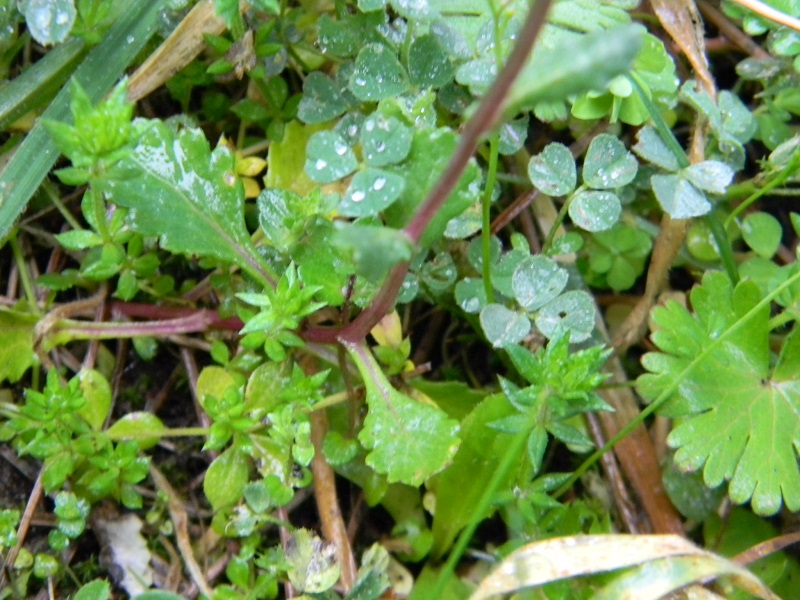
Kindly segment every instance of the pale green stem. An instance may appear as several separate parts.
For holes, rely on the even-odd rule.
[[[569,196],[562,206],[548,234],[542,247],[542,254],[546,253],[551,246],[558,230],[564,221],[568,213],[569,207],[575,197],[587,187],[585,185],[581,185]]]
[[[18,269],[20,279],[29,305],[32,311],[40,314],[35,292],[25,260],[17,238],[14,234],[9,239],[16,265]]]
[[[759,188],[737,206],[725,220],[725,227],[732,223],[734,219],[761,197],[777,188],[787,181],[791,176],[795,174],[800,164],[800,152],[795,152],[789,163],[773,178],[767,182],[764,186]]]

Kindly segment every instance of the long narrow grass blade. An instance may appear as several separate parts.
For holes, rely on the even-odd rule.
[[[102,42],[93,49],[74,75],[95,103],[105,95],[144,46],[156,29],[157,13],[163,4],[163,0],[143,0],[131,3],[130,9],[122,14]],[[5,239],[14,222],[55,162],[59,154],[40,121],[30,131],[0,176],[0,240]],[[59,121],[69,119],[69,88],[64,86],[42,117]]]

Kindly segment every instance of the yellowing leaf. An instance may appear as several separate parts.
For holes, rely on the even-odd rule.
[[[4,309],[0,309],[0,382],[7,380],[13,383],[20,379],[27,369],[31,367],[37,360],[34,350],[34,327],[37,321],[37,317],[20,311]]]

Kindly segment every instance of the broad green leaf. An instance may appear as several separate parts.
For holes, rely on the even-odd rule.
[[[349,101],[342,95],[335,82],[325,75],[317,71],[308,74],[303,84],[303,96],[298,106],[298,118],[302,121],[309,124],[324,123],[341,115],[349,108]]]
[[[77,410],[78,414],[91,426],[94,431],[101,431],[110,409],[112,396],[108,380],[98,371],[93,369],[82,369],[78,374],[81,392],[86,400],[85,404]]]
[[[582,174],[584,182],[589,186],[595,189],[613,189],[621,187],[631,182],[635,176],[638,168],[638,164],[635,158],[617,137],[609,134],[602,133],[593,138],[588,148],[584,162]]]
[[[651,180],[652,188],[659,203],[664,211],[674,219],[685,219],[704,215],[710,211],[712,206],[703,192],[682,176],[674,174],[666,175],[652,175]]]
[[[632,148],[634,152],[642,158],[668,171],[673,172],[678,171],[680,167],[678,159],[663,140],[656,129],[648,125],[639,130],[637,134],[637,142]]]
[[[249,478],[249,459],[239,447],[232,446],[220,454],[211,464],[206,471],[203,484],[204,492],[214,511],[234,505],[240,501]]]
[[[458,143],[457,135],[449,129],[424,129],[415,131],[410,154],[403,165],[386,168],[406,177],[407,184],[399,199],[386,210],[385,216],[387,224],[398,229],[405,227],[411,219],[432,188],[438,181]],[[420,239],[420,246],[425,249],[441,238],[450,220],[464,212],[468,208],[479,201],[481,192],[481,174],[475,162],[470,160],[456,187],[431,221]]]
[[[402,176],[379,169],[367,168],[354,176],[337,209],[340,215],[351,217],[357,217],[377,215],[394,202],[401,194],[406,183]]]
[[[586,292],[579,290],[572,290],[563,294],[543,307],[535,318],[535,324],[546,337],[551,338],[556,335],[560,329],[569,332],[571,343],[577,343],[589,338],[594,328],[596,313],[594,298]]]
[[[228,263],[237,265],[261,281],[270,279],[245,227],[243,214],[244,190],[241,182],[235,175],[234,156],[227,148],[221,147],[211,151],[203,132],[198,129],[183,129],[176,134],[165,122],[157,121],[151,123],[132,155],[120,161],[120,169],[126,176],[103,181],[103,188],[114,203],[130,208],[128,217],[133,229],[146,236],[157,236],[163,248],[172,252],[213,257]]]
[[[408,69],[411,82],[414,86],[439,88],[445,84],[453,78],[454,70],[444,49],[437,38],[429,34],[418,37],[413,41],[409,50],[408,61]]]
[[[707,160],[691,165],[682,171],[683,176],[696,187],[701,190],[715,194],[724,194],[733,177],[734,173],[733,169],[724,162],[713,160]]]
[[[23,13],[29,30],[33,38],[42,45],[56,44],[64,41],[70,32],[77,16],[74,0],[23,0],[20,4],[20,9]]]
[[[771,258],[777,251],[780,245],[782,236],[782,228],[779,221],[770,214],[763,212],[756,212],[747,215],[744,219],[741,226],[742,236],[745,242],[760,256],[764,258]]]
[[[552,46],[536,52],[520,74],[510,92],[505,104],[506,115],[517,114],[523,106],[530,106],[542,101],[561,101],[573,94],[591,90],[603,89],[614,77],[628,73],[642,44],[644,30],[639,25],[629,25],[563,40],[561,45]]]
[[[365,119],[361,127],[360,140],[362,147],[363,158],[369,166],[380,167],[401,162],[407,157],[411,148],[413,135],[410,128],[405,125],[395,117],[386,117],[379,112],[375,112]]]
[[[318,183],[329,183],[339,180],[353,172],[357,166],[357,162],[354,152],[341,136],[331,131],[320,131],[312,135],[308,142],[306,150],[305,172],[310,179]]]
[[[515,344],[523,340],[529,333],[531,324],[527,316],[511,310],[500,304],[488,304],[480,311],[480,321],[482,329],[488,341],[496,348]]]
[[[447,466],[456,452],[460,442],[458,435],[459,427],[458,422],[448,417],[438,408],[414,400],[393,388],[366,346],[346,345],[348,350],[359,370],[366,388],[366,399],[369,409],[363,428],[358,437],[363,446],[369,451],[366,458],[367,464],[378,472],[386,475],[390,483],[399,482],[418,487],[429,477]]]
[[[512,286],[514,297],[523,308],[530,311],[537,310],[558,296],[563,290],[567,283],[569,276],[567,271],[558,265],[550,258],[540,255],[525,258],[516,266],[512,278]]]
[[[38,316],[12,309],[0,308],[0,382],[7,381],[14,383],[20,379],[29,368],[38,362],[34,347],[34,328],[39,320]]]
[[[450,466],[428,483],[428,488],[435,494],[436,502],[432,528],[434,538],[432,552],[433,557],[442,557],[452,544],[458,532],[475,517],[474,512],[489,482],[497,469],[504,450],[513,436],[487,426],[491,422],[516,414],[513,408],[503,395],[497,394],[488,397],[482,402],[462,421],[463,441]],[[505,478],[507,482],[513,481],[517,474],[512,468]],[[476,515],[482,519],[490,515]]]
[[[615,193],[606,191],[584,190],[575,195],[571,200],[568,211],[573,223],[587,231],[598,232],[610,229],[617,223],[622,210],[619,198]]]
[[[797,462],[797,450],[800,446],[800,390],[797,383],[800,372],[800,335],[795,331],[786,340],[776,365],[770,374],[769,308],[766,304],[753,314],[754,309],[761,299],[761,293],[754,282],[745,280],[733,288],[727,277],[720,272],[707,272],[702,283],[691,294],[693,314],[675,302],[654,310],[653,317],[657,329],[652,339],[661,352],[646,354],[641,362],[650,373],[640,376],[637,385],[645,398],[654,399],[679,376],[680,384],[661,407],[662,414],[682,418],[667,440],[676,449],[675,462],[680,468],[690,471],[702,469],[706,485],[713,488],[728,480],[730,498],[737,503],[751,502],[756,514],[771,515],[780,510],[782,500],[791,511],[800,510],[800,473]],[[724,343],[716,342],[724,334]]]
[[[552,196],[565,196],[574,190],[577,182],[577,174],[575,162],[571,153],[567,147],[560,143],[555,142],[547,145],[541,152],[530,159],[528,166],[528,175],[533,185],[543,193]]]
[[[378,101],[398,95],[408,90],[409,86],[408,77],[403,67],[398,60],[393,51],[382,44],[368,44],[360,50],[355,62],[355,68],[350,78],[349,87],[353,94],[362,101]]]
[[[156,445],[162,438],[167,429],[161,420],[155,415],[149,412],[140,411],[127,413],[106,430],[106,434],[114,441],[129,439],[136,440],[140,448],[144,450]]]

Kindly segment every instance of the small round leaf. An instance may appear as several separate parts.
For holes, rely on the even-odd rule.
[[[364,159],[368,165],[379,167],[397,163],[407,158],[412,142],[412,131],[395,117],[386,117],[379,113],[372,113],[364,122],[361,128],[360,138]]]
[[[597,189],[612,189],[621,187],[631,182],[635,176],[638,168],[638,162],[619,139],[613,135],[604,133],[596,136],[590,144],[584,161],[583,172],[583,179],[588,186]]]
[[[337,210],[341,215],[349,217],[360,217],[378,214],[395,201],[401,194],[406,183],[402,176],[379,169],[369,168],[356,174],[353,178]]]
[[[355,62],[355,67],[349,81],[349,88],[357,98],[363,101],[378,101],[401,94],[409,88],[408,78],[404,69],[393,52],[382,44],[369,44],[360,51]]]
[[[305,123],[310,124],[323,123],[339,116],[347,110],[348,103],[335,84],[330,78],[319,72],[313,72],[308,75],[303,84],[303,96],[298,106],[298,118]]]
[[[429,33],[416,38],[409,49],[408,66],[411,81],[415,86],[438,88],[452,80],[454,73],[454,68],[450,62],[446,52],[436,38]]]
[[[742,235],[744,240],[748,245],[752,249],[760,256],[764,258],[771,258],[776,253],[781,242],[782,233],[782,229],[778,220],[770,214],[762,212],[757,212],[747,215],[742,224]]]
[[[357,166],[357,160],[352,150],[339,134],[329,131],[323,131],[313,134],[308,143],[306,153],[305,171],[310,179],[318,183],[328,183],[339,180],[353,172]]]
[[[468,314],[478,314],[487,304],[487,300],[484,285],[482,279],[466,278],[457,283],[454,291],[456,303]]]
[[[590,190],[581,192],[574,197],[569,207],[569,215],[573,222],[584,230],[595,232],[603,231],[611,228],[617,221],[621,213],[621,205],[616,193]]]
[[[683,177],[673,174],[667,175],[652,175],[651,180],[651,185],[657,200],[663,209],[674,219],[683,219],[701,216],[709,212],[712,207],[704,193]]]
[[[583,291],[573,290],[563,294],[542,308],[535,320],[536,325],[543,334],[550,339],[557,333],[560,327],[570,334],[570,343],[578,343],[589,338],[594,327],[595,321],[595,308],[594,301],[591,295]]]
[[[733,169],[724,162],[713,160],[708,160],[692,165],[683,171],[684,177],[696,187],[701,190],[715,194],[724,194],[733,177],[734,173]]]
[[[537,310],[558,296],[567,284],[568,278],[568,272],[548,257],[537,255],[525,259],[516,266],[512,278],[512,287],[515,298],[520,305],[527,310]]]
[[[571,153],[567,147],[559,143],[551,143],[546,146],[542,152],[531,158],[528,167],[528,174],[533,185],[543,193],[550,196],[565,196],[574,190],[577,182],[577,175],[575,163]]]
[[[530,330],[530,322],[526,315],[512,311],[500,304],[487,304],[480,313],[480,322],[487,339],[494,347],[498,348],[508,344],[515,344],[523,340]]]

